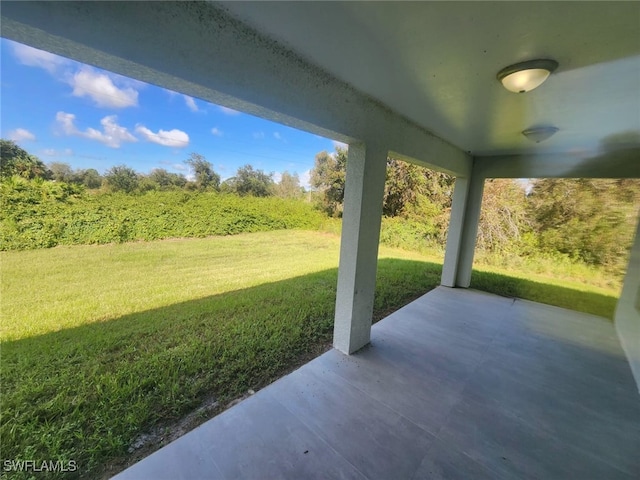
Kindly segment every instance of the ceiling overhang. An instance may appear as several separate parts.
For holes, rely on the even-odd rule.
[[[469,175],[472,155],[477,163],[491,159],[493,171],[526,172],[544,173],[544,169],[512,168],[512,163],[564,164],[553,172],[565,171],[572,176],[640,176],[640,34],[638,28],[640,4],[574,2],[574,7],[561,2],[512,3],[461,2],[407,3],[381,2],[236,2],[220,4],[193,2],[4,2],[2,6],[2,35],[25,44],[219,104],[342,141],[383,142],[390,151],[456,175]],[[506,91],[494,77],[501,67],[531,57],[554,57],[561,65],[548,82],[530,93],[518,95]],[[561,129],[551,140],[535,145],[520,134],[527,127],[549,124]]]

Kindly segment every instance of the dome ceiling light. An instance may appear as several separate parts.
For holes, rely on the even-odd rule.
[[[558,66],[558,62],[550,59],[538,59],[519,63],[505,67],[497,74],[497,78],[503,85],[508,90],[515,93],[524,93],[534,89],[541,85]]]
[[[539,143],[549,138],[555,134],[555,133],[560,130],[556,127],[550,126],[542,126],[538,127],[533,127],[525,130],[521,133],[530,140],[536,142],[534,143]]]

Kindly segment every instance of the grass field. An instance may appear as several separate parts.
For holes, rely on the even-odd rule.
[[[332,332],[339,240],[335,235],[304,231],[280,231],[201,239],[185,239],[97,246],[79,246],[19,252],[2,252],[2,352],[2,455],[3,459],[75,460],[80,468],[76,475],[88,479],[104,474],[104,465],[127,461],[129,447],[140,434],[173,423],[213,396],[221,406],[248,390],[260,388],[327,346]],[[529,275],[516,276],[498,271],[476,271],[472,285],[500,294],[514,295],[611,317],[616,291],[553,280],[555,286]],[[375,306],[377,319],[439,284],[441,265],[437,258],[381,247]]]

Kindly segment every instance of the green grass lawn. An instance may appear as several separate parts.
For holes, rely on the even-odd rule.
[[[265,385],[329,345],[332,329],[339,247],[339,236],[307,231],[280,231],[201,239],[183,239],[113,245],[60,247],[53,249],[2,253],[2,328],[1,332],[2,404],[2,459],[75,460],[80,468],[76,475],[89,479],[102,474],[104,465],[129,458],[128,449],[137,436],[156,427],[172,424],[213,395],[222,405],[245,392]],[[379,318],[438,285],[442,266],[438,259],[381,246],[374,316]],[[475,272],[474,285],[482,289],[611,316],[616,292],[590,287],[581,289],[557,281],[554,287],[499,272]]]

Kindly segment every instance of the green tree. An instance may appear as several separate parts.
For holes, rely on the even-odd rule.
[[[383,232],[387,243],[393,244],[395,240],[391,236],[400,239],[408,235],[417,246],[426,244],[437,245],[444,245],[448,229],[454,178],[449,175],[414,164],[393,158],[387,158],[387,165],[383,207],[383,213],[387,218]]]
[[[425,197],[427,193],[427,179],[424,173],[424,168],[417,165],[389,158],[387,164],[383,210],[384,215],[393,217],[398,216],[405,212],[409,205],[416,205],[420,197]]]
[[[205,157],[195,152],[190,154],[190,158],[184,162],[191,167],[195,178],[195,187],[201,190],[210,189],[219,190],[220,186],[220,177],[213,169],[213,165],[205,159]]]
[[[450,175],[400,160],[388,157],[386,176],[383,211],[386,216],[392,216],[433,215],[450,209],[452,196],[453,186],[455,179]]]
[[[48,165],[51,179],[58,182],[72,183],[85,186],[90,189],[96,189],[101,187],[103,179],[97,170],[92,168],[73,170],[69,164],[62,162],[53,162]]]
[[[48,166],[50,173],[50,178],[55,181],[71,183],[75,180],[74,172],[70,165],[66,163],[60,162],[51,162]]]
[[[390,217],[401,216],[405,217],[426,218],[435,225],[446,230],[448,223],[448,212],[450,208],[454,177],[393,158],[388,158],[384,196],[383,215]],[[321,208],[334,217],[342,215],[346,174],[347,151],[337,146],[335,154],[330,154],[325,151],[319,153],[316,157],[310,180],[312,187],[321,192]]]
[[[236,192],[240,195],[250,195],[258,197],[264,197],[273,195],[274,191],[273,173],[267,174],[261,170],[254,170],[252,166],[248,164],[239,168],[233,183]]]
[[[236,186],[236,177],[231,177],[221,182],[220,189],[220,191],[224,193],[237,193]]]
[[[531,224],[527,210],[527,201],[525,189],[512,179],[489,179],[485,181],[481,212],[477,237],[477,247],[482,250],[499,253],[526,253],[529,239],[526,234],[531,231]]]
[[[97,170],[92,168],[75,171],[74,176],[76,183],[81,183],[86,187],[90,189],[96,189],[101,187],[103,179]]]
[[[149,173],[148,178],[161,189],[168,189],[176,187],[180,188],[185,186],[187,184],[187,180],[184,175],[171,172],[166,171],[168,170],[158,168],[160,169],[154,169]]]
[[[312,169],[310,177],[310,185],[315,189],[322,193],[321,202],[321,208],[331,216],[338,217],[342,215],[346,174],[347,150],[337,146],[335,153],[331,154],[325,151],[318,153],[315,158],[314,168]]]
[[[279,197],[284,198],[301,198],[304,193],[304,189],[301,187],[299,178],[297,173],[291,174],[287,171],[284,171],[281,176],[280,182],[274,185],[274,194]]]
[[[14,142],[10,140],[0,139],[0,177],[5,178],[15,175],[28,179],[37,178],[47,179],[49,176],[49,172],[44,163],[37,157],[28,153]]]
[[[634,227],[640,205],[640,180],[634,179],[613,180],[601,179],[540,179],[535,181],[529,199],[530,214],[535,224],[541,250],[549,252],[558,252],[593,265],[601,265],[616,273],[624,272],[627,256],[633,237]]]
[[[125,165],[119,165],[113,167],[107,171],[104,177],[107,184],[114,191],[123,191],[127,193],[131,193],[137,189],[139,185],[139,178],[137,173],[131,168]]]

